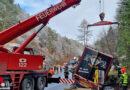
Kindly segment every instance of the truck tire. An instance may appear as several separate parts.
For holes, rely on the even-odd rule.
[[[36,89],[39,90],[44,90],[44,89],[46,85],[46,77],[38,77],[37,80]]]
[[[21,90],[34,90],[34,79],[29,77],[30,78],[24,78],[21,84]]]

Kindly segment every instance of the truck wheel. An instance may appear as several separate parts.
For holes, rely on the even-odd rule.
[[[37,80],[37,85],[36,86],[37,90],[44,90],[46,83],[46,77],[38,77]]]
[[[21,84],[21,90],[34,90],[34,79],[32,78],[24,78]]]

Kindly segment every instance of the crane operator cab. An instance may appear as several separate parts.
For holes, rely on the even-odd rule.
[[[34,55],[40,55],[41,54],[38,50],[31,48],[25,48],[24,51],[20,52],[23,54]],[[13,49],[14,53],[16,49],[20,47],[13,47]],[[45,55],[43,55],[43,60],[45,60]]]
[[[7,59],[8,65],[7,70],[42,70],[43,68],[43,61],[45,60],[45,56],[43,55],[39,55],[37,52],[34,56],[34,49],[30,48],[25,48],[24,50],[19,53],[13,54],[15,53],[9,53],[8,56],[10,58]],[[14,47],[13,50],[13,51],[17,50],[18,47]]]
[[[25,54],[34,55],[34,50],[31,48],[26,48],[20,53]],[[19,48],[20,47],[14,47],[13,50],[15,53],[15,50]]]

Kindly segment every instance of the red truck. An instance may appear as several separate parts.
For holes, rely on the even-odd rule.
[[[50,7],[43,11],[35,15],[24,21],[20,22],[17,24],[13,26],[8,29],[4,30],[1,32],[0,33],[0,89],[4,89],[21,90],[43,90],[46,85],[47,85],[49,76],[47,71],[42,70],[43,65],[44,57],[40,55],[34,55],[33,50],[30,48],[25,48],[28,44],[28,43],[34,39],[34,38],[42,29],[48,22],[51,18],[67,9],[72,6],[78,5],[79,4],[81,0],[62,0],[61,2],[55,5]],[[16,48],[15,48],[14,52],[11,52],[5,48],[3,46],[7,43],[25,33],[29,31],[33,28],[39,25],[42,24],[41,28],[39,28],[39,30],[31,35],[20,47]],[[28,53],[28,54],[26,53],[27,51]]]

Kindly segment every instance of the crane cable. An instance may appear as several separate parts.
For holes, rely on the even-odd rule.
[[[103,12],[104,12],[104,0],[99,0],[99,5],[100,9],[99,7],[100,11],[99,9],[100,13]]]
[[[99,10],[101,14],[101,0],[99,0]]]
[[[104,0],[99,0],[100,13],[99,16],[101,21],[103,21],[105,16],[104,9]]]

